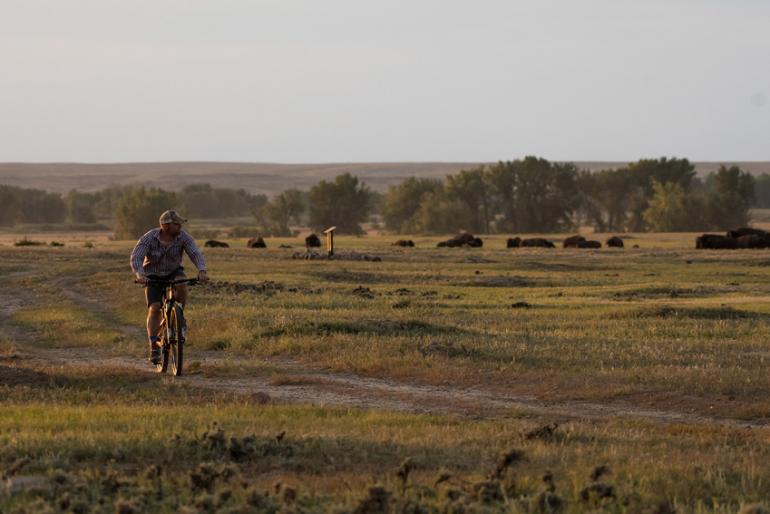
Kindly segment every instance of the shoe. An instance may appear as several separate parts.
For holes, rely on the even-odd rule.
[[[161,360],[161,349],[159,346],[153,345],[150,352],[150,355],[149,359],[152,364],[155,365],[159,364]]]

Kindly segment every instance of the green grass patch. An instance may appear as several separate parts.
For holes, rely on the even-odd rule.
[[[55,304],[42,307],[24,307],[14,314],[13,320],[23,327],[32,330],[38,337],[40,341],[50,345],[61,347],[76,346],[113,346],[124,342],[128,339],[123,333],[115,328],[105,324],[100,317],[66,300],[61,300]]]

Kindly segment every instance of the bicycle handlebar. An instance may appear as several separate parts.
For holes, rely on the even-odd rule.
[[[175,285],[182,284],[186,283],[190,285],[195,285],[199,283],[199,278],[190,278],[178,280],[166,280],[150,279],[148,278],[146,283],[142,285],[154,284],[167,286],[171,285]],[[138,284],[140,283],[136,278],[133,282]]]

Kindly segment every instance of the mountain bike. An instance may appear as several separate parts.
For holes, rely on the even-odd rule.
[[[174,286],[180,284],[196,285],[198,281],[197,277],[192,279],[170,280],[163,280],[151,279],[147,281],[147,285],[161,285],[164,289],[162,307],[162,319],[158,336],[158,343],[161,348],[161,360],[154,365],[157,372],[162,373],[170,372],[174,376],[182,376],[184,350],[186,335],[186,327],[182,305],[177,302],[174,297]]]

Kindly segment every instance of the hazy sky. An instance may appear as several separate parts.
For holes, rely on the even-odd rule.
[[[115,161],[206,160],[295,162],[416,161],[493,161],[533,154],[556,160],[634,160],[640,157],[681,156],[696,160],[770,160],[770,0],[464,0],[370,0],[152,0],[0,0],[0,161]]]

